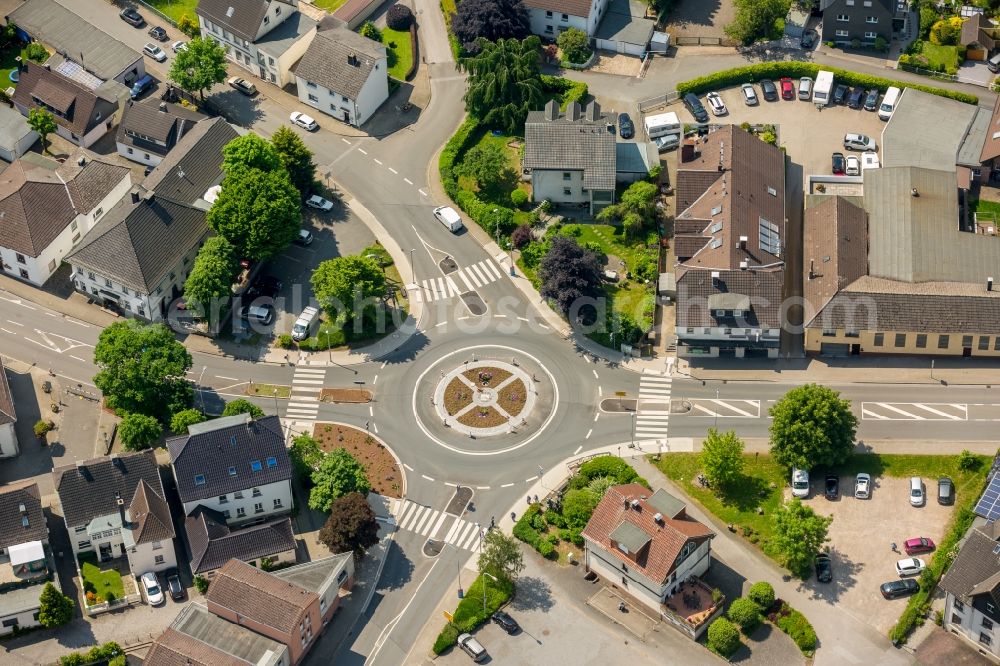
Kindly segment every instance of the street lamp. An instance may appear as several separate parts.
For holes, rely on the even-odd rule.
[[[277,401],[278,389],[274,387],[273,391],[273,395],[275,406],[275,413],[277,416],[279,412],[278,405],[278,399]]]
[[[325,331],[328,347],[328,353],[329,359],[332,363],[332,350],[330,340],[330,331],[329,326]]]
[[[411,282],[414,283],[416,282],[415,277],[415,266],[413,262],[413,254],[416,248],[411,248],[409,251],[410,260],[411,276]]]
[[[499,217],[498,215],[499,211],[496,207],[492,210],[492,214],[494,218],[494,238],[499,241]]]
[[[483,583],[483,593],[484,615],[487,607],[487,586],[486,577],[492,578],[495,582],[499,583],[498,579],[490,573],[484,571],[480,573],[484,576]]]

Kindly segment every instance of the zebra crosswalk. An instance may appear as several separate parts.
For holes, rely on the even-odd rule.
[[[672,380],[670,376],[643,374],[640,379],[639,394],[635,424],[635,439],[663,439],[667,437],[670,413],[669,407],[671,392]],[[647,404],[652,406],[647,409]]]
[[[412,297],[425,302],[430,302],[448,299],[468,291],[474,291],[505,276],[503,270],[490,258],[462,268],[446,276],[426,279],[416,284]]]
[[[304,366],[296,366],[294,371],[289,400],[286,409],[286,418],[293,419],[299,421],[316,419],[319,408],[319,394],[325,382],[326,368],[315,368]]]
[[[441,540],[458,548],[472,551],[478,547],[481,530],[486,528],[475,523],[471,523],[446,512],[407,500],[404,500],[398,507],[395,517],[397,528],[432,539]],[[448,527],[443,527],[448,520],[452,521]]]

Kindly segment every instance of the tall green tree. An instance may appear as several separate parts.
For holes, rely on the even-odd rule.
[[[364,315],[364,311],[370,309],[369,301],[384,296],[386,284],[384,272],[374,259],[360,256],[346,256],[324,261],[313,272],[311,282],[315,296],[324,310],[332,317],[343,323]],[[356,311],[356,303],[361,303],[362,311]]]
[[[314,187],[316,166],[313,157],[313,153],[306,147],[299,134],[288,127],[283,125],[276,130],[271,138],[271,142],[296,189],[305,197]]]
[[[743,454],[744,444],[732,430],[720,434],[715,428],[710,428],[704,441],[701,456],[702,467],[705,475],[714,487],[723,491],[727,488],[731,487],[742,478],[743,466]]]
[[[768,38],[775,29],[776,21],[785,17],[789,10],[792,0],[733,0],[735,12],[733,21],[724,28],[727,35],[733,39],[743,44],[749,44],[759,39]]]
[[[779,553],[781,563],[792,572],[803,577],[807,575],[815,556],[828,538],[828,530],[833,518],[816,514],[812,508],[803,504],[798,498],[794,498],[779,507],[771,516],[773,535],[770,543]]]
[[[507,134],[521,134],[528,111],[541,106],[544,100],[543,89],[539,68],[541,42],[537,36],[530,36],[522,41],[515,39],[499,39],[495,43],[480,39],[475,42],[480,48],[479,54],[460,60],[459,67],[469,73],[468,88],[464,98],[468,112],[488,126],[502,128]]]
[[[499,198],[504,190],[510,191],[516,184],[517,174],[511,166],[506,150],[498,143],[493,141],[477,145],[466,152],[455,171],[458,175],[463,175],[475,179],[481,191],[493,197]]]
[[[357,556],[361,556],[371,547],[379,542],[378,533],[379,528],[376,516],[365,496],[357,492],[350,492],[338,498],[331,503],[330,514],[318,535],[319,541],[328,547],[332,553],[352,552]]]
[[[207,239],[198,253],[191,272],[184,284],[184,297],[187,304],[204,316],[213,317],[230,299],[233,281],[239,270],[239,263],[233,245],[220,235]]]
[[[204,90],[226,80],[226,54],[223,46],[211,39],[196,37],[187,42],[187,48],[178,51],[174,57],[169,70],[169,78],[184,90],[192,93],[197,92],[200,98],[204,100]]]
[[[359,493],[365,497],[372,488],[364,468],[347,450],[337,448],[324,456],[318,468],[312,473],[311,478],[313,484],[308,503],[311,509],[325,512],[329,511],[333,501],[349,493]]]
[[[190,406],[193,398],[191,386],[184,377],[192,365],[191,355],[167,327],[161,324],[146,325],[135,320],[115,322],[100,334],[94,353],[94,362],[100,369],[93,382],[103,394],[108,407],[117,411],[150,415],[166,422],[172,414]]]
[[[44,108],[39,107],[35,107],[29,110],[27,121],[30,128],[39,134],[42,144],[44,153],[48,153],[48,143],[47,139],[48,135],[55,132],[57,128],[53,114]]]
[[[512,583],[524,568],[523,556],[517,541],[512,537],[505,534],[500,529],[492,529],[486,531],[483,541],[482,551],[478,559],[478,568],[480,572],[488,572],[501,579]]]
[[[599,212],[597,216],[598,220],[621,222],[627,234],[634,237],[639,235],[646,227],[652,225],[656,216],[656,199],[658,192],[656,185],[647,181],[638,181],[631,184],[622,194],[619,202],[606,207]]]
[[[248,414],[254,419],[261,418],[265,415],[262,409],[254,403],[242,398],[237,399],[226,403],[223,411],[222,416],[235,416],[241,414]]]
[[[540,293],[545,298],[554,300],[560,312],[567,313],[578,298],[599,296],[602,264],[596,253],[580,246],[575,238],[558,235],[551,239],[549,250],[542,259],[538,274],[542,282]]]
[[[289,450],[289,456],[293,466],[303,477],[308,478],[322,460],[324,455],[317,440],[307,433],[303,433],[293,438],[292,445]]]
[[[128,451],[138,451],[148,448],[162,436],[164,430],[156,418],[142,414],[134,413],[129,413],[124,416],[117,429],[117,433],[122,443],[123,448]]]
[[[173,414],[170,420],[170,430],[176,434],[186,434],[189,426],[207,421],[207,417],[200,410],[193,408],[189,408]]]
[[[261,261],[272,258],[284,250],[297,236],[301,227],[301,201],[299,193],[289,179],[284,169],[266,172],[256,168],[236,168],[225,176],[219,196],[207,214],[207,220],[210,227],[234,246],[239,257]]]
[[[223,147],[223,161],[222,168],[228,174],[240,168],[254,168],[263,171],[276,171],[282,169],[282,161],[276,148],[272,143],[255,133],[251,132],[233,139]]]
[[[55,628],[66,624],[72,619],[74,612],[74,603],[72,599],[58,590],[52,583],[48,582],[44,586],[39,599],[39,606],[38,621],[44,628]]]
[[[769,409],[772,420],[770,427],[771,452],[777,462],[788,468],[796,467],[805,469],[836,466],[846,461],[853,451],[858,420],[851,410],[850,402],[839,397],[839,393],[827,387],[814,384],[807,384],[792,389]]]

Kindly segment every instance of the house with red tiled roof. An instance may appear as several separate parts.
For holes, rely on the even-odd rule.
[[[653,492],[639,484],[634,483],[610,487],[596,508],[582,534],[585,541],[585,567],[632,598],[660,614],[694,639],[704,631],[710,618],[721,609],[721,604],[714,603],[694,608],[693,598],[710,598],[712,592],[697,579],[708,570],[711,562],[711,541],[715,534],[706,525],[686,515],[685,504],[662,489]],[[685,605],[691,612],[673,612],[677,606],[670,599],[676,595],[692,602]]]

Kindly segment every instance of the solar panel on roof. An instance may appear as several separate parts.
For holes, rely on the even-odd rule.
[[[986,490],[985,490],[976,505],[974,513],[989,520],[995,520],[1000,518],[1000,475],[993,474]]]
[[[95,90],[104,83],[101,79],[86,71],[82,66],[75,62],[67,59],[57,65],[55,69],[68,78],[92,90]]]

